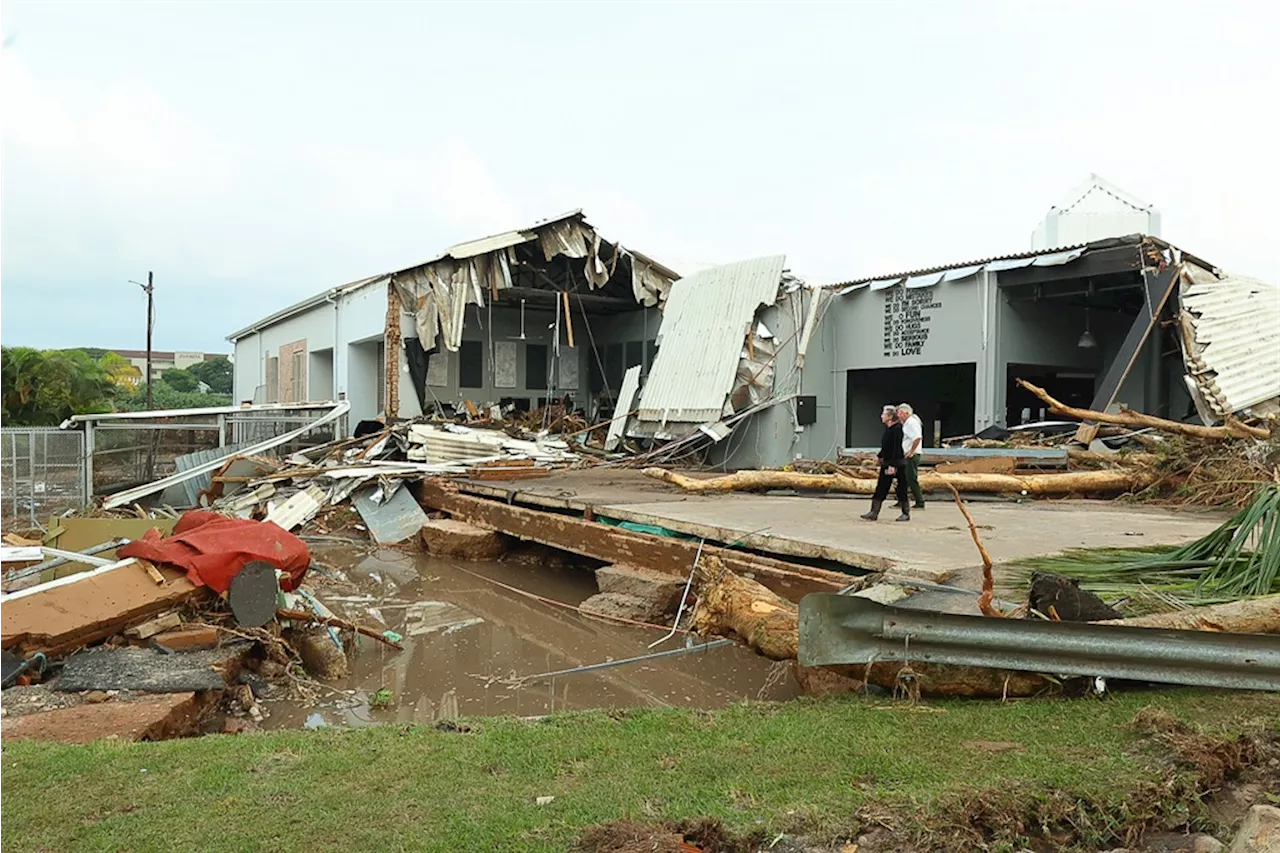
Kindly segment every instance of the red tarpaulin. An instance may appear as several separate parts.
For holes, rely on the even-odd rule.
[[[266,561],[285,573],[280,584],[283,591],[293,591],[300,585],[310,563],[306,543],[273,523],[227,517],[211,512],[195,510],[184,514],[168,537],[162,537],[157,530],[149,530],[143,538],[120,548],[117,553],[122,557],[138,558],[185,569],[192,583],[208,586],[221,594],[228,590],[232,578],[250,561]]]

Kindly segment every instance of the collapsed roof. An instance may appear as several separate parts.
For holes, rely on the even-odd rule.
[[[420,346],[429,352],[439,346],[456,353],[461,344],[467,306],[519,301],[550,308],[570,293],[583,309],[602,313],[662,305],[678,274],[647,256],[603,239],[584,217],[580,209],[533,226],[455,245],[438,257],[390,275],[403,309],[414,316]]]

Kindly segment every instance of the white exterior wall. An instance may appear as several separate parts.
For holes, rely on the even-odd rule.
[[[1161,219],[1158,211],[1151,205],[1141,201],[1095,175],[1052,208],[1033,232],[1031,249],[1038,250],[1065,247],[1107,238],[1139,234],[1160,236]]]
[[[332,366],[332,388],[325,391],[323,399],[348,399],[353,407],[347,420],[353,430],[358,421],[371,419],[383,414],[378,404],[379,361],[376,355],[378,344],[384,341],[387,303],[387,282],[382,282],[334,295],[330,301],[321,302],[238,340],[235,345],[234,395],[237,402],[252,400],[256,389],[266,382],[266,358],[279,356],[280,347],[306,340],[307,395],[315,399],[321,392],[312,375],[316,362],[311,353],[323,353],[320,361]],[[413,417],[421,414],[420,406],[407,381],[407,360],[402,350],[400,354],[400,378],[406,392],[400,394],[399,417]],[[402,315],[401,329],[406,337],[414,336],[414,321],[410,315]]]
[[[332,348],[334,339],[334,306],[326,301],[242,338],[235,343],[234,398],[237,402],[252,400],[256,389],[266,382],[266,358],[278,356],[280,347],[305,339],[307,352]]]

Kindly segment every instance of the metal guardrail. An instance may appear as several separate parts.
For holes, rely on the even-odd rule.
[[[977,666],[1060,675],[1097,676],[1160,683],[1273,691],[1280,690],[1280,636],[1165,630],[1111,625],[1007,619],[940,613],[887,606],[861,598],[815,593],[802,598],[799,611],[799,663],[808,666],[863,664],[881,661],[921,662]]]

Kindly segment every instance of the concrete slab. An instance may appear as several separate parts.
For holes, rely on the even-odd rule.
[[[740,541],[743,546],[785,559],[828,560],[846,566],[881,571],[933,582],[947,581],[966,586],[980,586],[980,561],[963,517],[950,500],[933,500],[925,511],[914,511],[910,523],[895,523],[888,512],[875,524],[857,518],[870,504],[866,497],[841,495],[783,496],[742,493],[692,495],[628,469],[590,469],[559,472],[534,484],[459,483],[460,490],[517,504],[580,512],[659,527],[720,542]],[[984,543],[997,564],[1057,553],[1076,547],[1128,547],[1186,543],[1207,533],[1227,518],[1224,513],[1178,512],[1113,502],[1076,500],[1011,502],[978,499],[969,504]]]
[[[744,546],[783,555],[830,559],[849,565],[935,581],[949,578],[981,564],[964,517],[952,503],[934,502],[924,511],[915,511],[910,522],[897,524],[888,513],[878,522],[866,522],[857,517],[866,510],[867,500],[824,497],[774,497],[747,493],[711,497],[697,497],[682,502],[595,506],[596,513],[657,524],[692,535],[712,535],[721,542],[745,538]],[[1222,516],[1169,512],[1100,502],[1068,501],[1061,502],[977,503],[969,505],[983,541],[995,562],[1004,563],[1081,547],[1130,547],[1187,542],[1206,534],[1221,522]]]
[[[3,721],[0,730],[5,740],[44,740],[81,744],[107,738],[131,741],[142,740],[159,740],[196,734],[201,717],[214,701],[215,694],[177,693],[158,697],[147,697],[129,701],[110,701],[98,704],[83,704],[65,708],[42,711]]]
[[[53,688],[64,693],[90,690],[127,690],[154,693],[176,693],[224,689],[227,685],[228,664],[238,669],[235,663],[247,652],[249,644],[238,644],[211,651],[167,654],[152,650],[138,648],[94,649],[69,657],[61,673]]]

